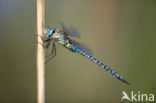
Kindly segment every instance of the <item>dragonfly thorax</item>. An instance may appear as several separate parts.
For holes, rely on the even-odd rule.
[[[50,37],[54,34],[55,30],[55,28],[53,27],[48,27],[50,28],[46,28],[44,32],[45,36]]]

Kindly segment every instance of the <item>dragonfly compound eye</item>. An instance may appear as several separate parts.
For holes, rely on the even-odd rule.
[[[55,28],[53,27],[49,27],[51,28],[47,28],[53,33],[55,32]]]
[[[45,34],[47,37],[51,37],[54,32],[55,32],[55,28],[54,27],[50,27],[47,29],[45,29]]]

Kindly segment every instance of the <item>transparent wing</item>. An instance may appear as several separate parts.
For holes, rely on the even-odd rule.
[[[66,27],[68,26],[64,26],[66,25],[61,22],[61,26],[64,32],[71,37],[75,37],[80,38],[80,34],[79,33],[75,28],[71,26],[68,28]],[[81,44],[75,41],[70,39],[72,43],[77,45],[80,49],[87,53],[91,55],[92,54],[92,50],[88,48],[88,47],[83,44]]]
[[[80,34],[79,33],[75,28],[71,26],[68,28],[62,23],[61,22],[61,26],[64,32],[68,35],[72,37],[75,37],[80,38]]]
[[[89,54],[92,55],[92,50],[85,45],[83,44],[81,44],[73,40],[71,40],[72,43],[77,45],[80,49]]]

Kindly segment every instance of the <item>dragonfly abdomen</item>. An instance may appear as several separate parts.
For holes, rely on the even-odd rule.
[[[114,76],[118,79],[127,84],[129,84],[125,79],[125,78],[117,73],[106,65],[104,64],[100,61],[96,59],[94,59],[96,58],[91,55],[81,50],[80,48],[73,44],[69,44],[71,45],[69,47],[71,51],[76,52],[80,54],[89,59],[98,65],[103,69],[104,69],[108,72]]]
[[[120,75],[106,65],[104,64],[100,61],[96,59],[91,55],[84,52],[80,54],[86,57],[98,65],[103,69],[104,69],[108,72],[114,76],[118,79],[127,84],[129,84],[124,78],[124,77]]]

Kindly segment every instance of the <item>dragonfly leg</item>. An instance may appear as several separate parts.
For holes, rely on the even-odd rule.
[[[50,43],[49,42],[50,41],[52,40],[49,38],[45,40],[44,37],[40,36],[39,36],[43,42],[43,44],[39,43],[41,42],[36,42],[38,43],[44,47],[45,48],[50,44]],[[48,43],[45,47],[45,42],[47,42],[49,43],[49,44]]]
[[[45,64],[47,64],[54,57],[56,56],[56,47],[55,47],[55,43],[53,42],[53,45],[52,45],[52,51],[51,54],[48,55],[46,56],[46,59],[47,57],[50,57],[48,60],[46,60]],[[52,56],[51,55],[52,55]],[[50,56],[51,56],[51,57]]]
[[[38,44],[42,45],[44,48],[44,45],[39,42],[35,42]]]
[[[49,42],[51,39],[52,38],[48,38],[48,39],[42,41],[46,42]]]
[[[45,46],[44,44],[44,48],[47,48],[45,49],[49,48],[50,42],[51,44],[51,38]]]
[[[52,39],[50,38],[44,39],[44,37],[40,36],[40,38],[41,38],[43,42],[48,42]]]
[[[48,56],[47,54],[45,58],[47,58],[54,54],[55,53],[56,55],[55,51],[56,53],[56,49],[54,41],[52,45],[52,50],[50,54]],[[48,43],[47,45],[49,46]]]

